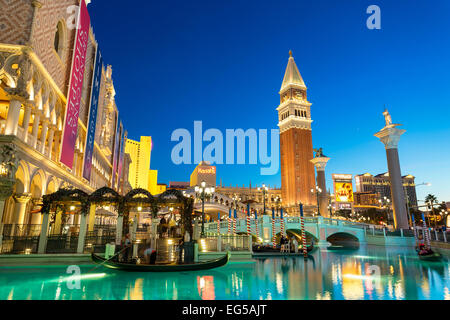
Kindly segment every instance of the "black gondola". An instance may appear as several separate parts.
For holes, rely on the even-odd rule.
[[[204,270],[216,268],[226,265],[228,262],[230,257],[230,253],[228,251],[225,256],[221,258],[209,261],[196,263],[192,264],[170,264],[150,265],[140,264],[122,263],[113,261],[109,261],[93,253],[91,256],[93,261],[106,267],[112,269],[125,271],[140,272],[167,272],[190,271]]]
[[[442,259],[442,255],[439,253],[434,252],[430,254],[422,254],[424,255],[418,254],[420,260],[425,261],[441,261]]]

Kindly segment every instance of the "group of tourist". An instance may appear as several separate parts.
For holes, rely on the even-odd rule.
[[[160,219],[160,223],[158,226],[158,233],[160,238],[173,238],[180,237],[181,235],[181,228],[180,221],[176,222],[174,218],[169,218],[166,220],[164,216]]]
[[[126,234],[122,241],[122,246],[118,256],[117,260],[122,263],[137,263],[132,259],[133,253],[132,254],[133,249],[132,242],[130,238],[130,234]],[[145,264],[155,264],[157,255],[156,249],[152,248],[151,241],[146,241],[144,248],[140,249],[141,256],[145,257],[144,258]]]
[[[281,253],[298,253],[299,245],[298,241],[297,241],[296,237],[291,237],[293,238],[289,239],[283,235],[280,239],[280,249]]]

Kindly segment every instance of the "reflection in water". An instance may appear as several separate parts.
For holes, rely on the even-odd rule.
[[[214,281],[214,277],[210,276],[204,276],[202,277],[198,276],[197,279],[197,284],[199,292],[199,294],[202,300],[215,300],[215,292]]]
[[[354,252],[318,250],[313,253],[314,260],[292,257],[256,259],[251,263],[231,263],[224,267],[212,270],[193,272],[167,273],[129,273],[104,269],[96,274],[87,273],[93,266],[82,267],[81,286],[80,290],[71,290],[67,285],[68,276],[65,267],[0,268],[0,300],[29,299],[72,300],[90,299],[121,300],[127,299],[136,300],[178,299],[183,300],[233,300],[242,299],[257,300],[344,299],[450,299],[450,267],[447,261],[432,263],[420,261],[413,250],[395,248],[363,247]]]

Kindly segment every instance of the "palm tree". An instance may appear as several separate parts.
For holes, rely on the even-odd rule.
[[[426,202],[437,202],[437,198],[436,196],[432,194],[428,194],[425,199]]]
[[[435,212],[433,204],[438,202],[437,197],[432,194],[428,194],[425,199],[426,204],[429,205],[430,205],[432,214],[433,214],[435,223],[435,228],[436,226],[436,221]]]

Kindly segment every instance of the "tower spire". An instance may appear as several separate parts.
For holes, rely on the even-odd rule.
[[[286,70],[281,89],[281,91],[283,91],[290,87],[298,87],[305,88],[306,90],[306,86],[301,75],[293,57],[293,55],[292,51],[289,51],[289,55],[290,55],[288,64]]]

